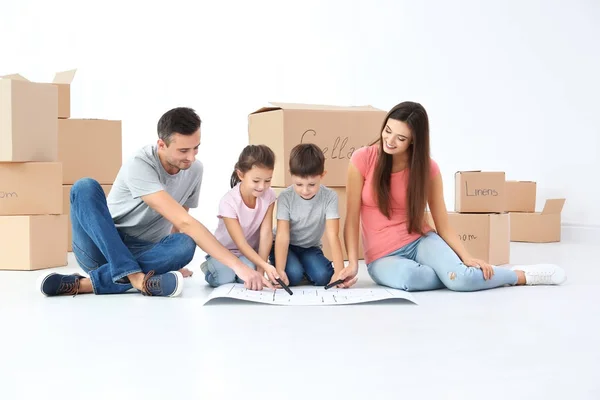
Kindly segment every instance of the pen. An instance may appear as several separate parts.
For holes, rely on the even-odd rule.
[[[293,295],[293,293],[287,285],[279,278],[276,278],[277,282],[286,290],[289,295]]]
[[[345,281],[341,279],[334,282],[330,283],[324,287],[325,289],[326,290],[327,290],[344,282]]]

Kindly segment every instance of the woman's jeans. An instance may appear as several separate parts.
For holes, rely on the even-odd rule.
[[[444,240],[436,233],[432,231],[413,242],[367,265],[369,275],[377,284],[407,291],[422,291],[446,288],[455,291],[475,291],[494,288],[506,285],[514,285],[518,282],[516,273],[510,269],[494,267],[494,274],[491,279],[485,280],[481,269],[466,266]]]

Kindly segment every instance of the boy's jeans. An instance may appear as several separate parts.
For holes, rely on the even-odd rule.
[[[480,269],[464,265],[458,256],[436,232],[430,232],[415,241],[367,265],[369,275],[377,284],[407,291],[421,291],[439,289],[445,287],[454,291],[475,291],[494,288],[506,285],[515,285],[517,281],[517,276],[515,272],[507,268],[494,267],[494,276],[489,280],[484,280],[483,273]]]
[[[132,288],[126,275],[138,272],[148,273],[152,270],[158,275],[181,269],[191,262],[196,249],[196,244],[189,236],[180,233],[170,234],[157,243],[147,242],[124,234],[116,228],[108,209],[105,195],[99,183],[91,178],[83,178],[75,183],[70,192],[70,213],[72,228],[73,252],[79,265],[89,275],[95,294],[114,294],[126,292]]]
[[[305,276],[313,285],[324,286],[330,282],[334,272],[332,262],[325,257],[321,248],[318,247],[304,248],[297,246],[289,245],[285,272],[288,278],[291,287],[300,284]],[[275,265],[275,252],[274,254],[275,245],[273,245],[269,258],[272,265]]]

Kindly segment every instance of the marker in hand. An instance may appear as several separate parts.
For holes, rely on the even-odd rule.
[[[287,285],[279,278],[277,278],[276,281],[286,290],[289,295],[293,295],[293,293]]]
[[[344,280],[342,279],[338,279],[340,280],[335,281],[331,283],[330,283],[323,288],[326,290],[327,290],[331,288],[340,284],[344,283]]]

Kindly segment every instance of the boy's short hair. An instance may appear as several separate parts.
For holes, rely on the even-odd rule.
[[[305,178],[324,174],[325,157],[322,150],[316,145],[311,143],[297,144],[291,151],[290,155],[289,166],[291,175]]]

